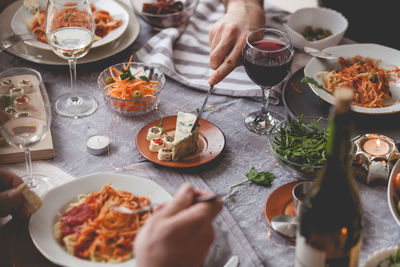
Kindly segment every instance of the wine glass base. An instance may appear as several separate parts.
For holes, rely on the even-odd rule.
[[[264,135],[268,134],[271,129],[281,121],[281,120],[280,116],[276,113],[274,112],[268,111],[264,118],[261,118],[260,113],[259,111],[249,114],[245,119],[245,125],[249,130],[254,132],[258,134],[262,134]]]
[[[55,112],[61,116],[72,118],[79,118],[86,117],[92,114],[97,110],[98,104],[96,100],[91,96],[87,94],[83,94],[81,93],[75,96],[69,93],[58,97],[54,105]]]
[[[21,177],[26,185],[32,190],[39,194],[46,192],[56,186],[52,183],[50,178],[44,175],[38,174],[32,174],[32,178],[31,179],[26,175],[25,175]]]

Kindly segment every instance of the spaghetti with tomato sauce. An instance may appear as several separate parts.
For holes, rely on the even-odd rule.
[[[66,212],[62,213],[59,220],[54,227],[54,234],[59,243],[66,248],[69,253],[80,258],[98,262],[120,262],[128,260],[134,257],[132,253],[134,244],[134,240],[139,229],[145,222],[151,213],[126,214],[115,211],[112,206],[123,206],[131,210],[140,209],[150,205],[150,200],[146,197],[139,197],[123,190],[117,191],[110,184],[106,185],[99,191],[91,193],[87,195],[80,195],[76,202],[72,203]]]

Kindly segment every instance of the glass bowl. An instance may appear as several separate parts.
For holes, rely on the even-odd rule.
[[[158,106],[159,102],[159,95],[163,88],[165,84],[166,80],[164,75],[161,71],[154,67],[141,63],[131,62],[130,67],[131,73],[134,74],[141,70],[141,72],[136,76],[140,76],[144,75],[147,76],[149,80],[158,82],[153,84],[157,89],[155,93],[150,96],[143,97],[135,99],[123,99],[114,97],[107,94],[110,89],[103,89],[106,85],[106,79],[111,76],[110,73],[110,68],[114,68],[120,71],[122,71],[124,67],[129,62],[124,62],[126,63],[121,63],[111,66],[106,69],[99,75],[97,83],[103,97],[106,105],[112,110],[126,115],[138,115],[146,113],[153,110]]]
[[[284,120],[279,123],[273,127],[268,135],[268,143],[271,151],[274,157],[280,165],[287,171],[295,178],[299,180],[315,180],[318,176],[318,174],[323,167],[322,164],[316,166],[298,163],[285,158],[277,153],[276,149],[276,145],[273,140],[278,137],[278,130],[281,126],[285,126],[288,124],[288,120]],[[328,124],[327,119],[318,117],[309,117],[305,116],[303,119],[303,124],[309,124],[314,122],[318,120],[318,128],[323,129],[327,128]],[[294,121],[298,121],[298,117],[291,119]]]
[[[183,5],[183,10],[175,13],[167,14],[155,14],[143,12],[143,3],[153,3],[158,1],[136,0],[131,0],[134,12],[140,17],[147,23],[152,26],[154,30],[161,30],[165,28],[175,27],[179,27],[186,24],[191,16],[192,16],[198,4],[199,0],[180,0]]]

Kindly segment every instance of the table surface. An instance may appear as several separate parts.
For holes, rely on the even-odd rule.
[[[206,165],[187,169],[178,169],[155,165],[141,156],[135,146],[135,134],[146,124],[163,116],[175,115],[178,111],[195,112],[196,108],[201,106],[205,96],[204,92],[185,87],[168,78],[165,88],[160,94],[161,102],[159,110],[152,112],[145,116],[131,117],[118,116],[107,108],[104,103],[96,83],[99,73],[110,65],[126,61],[130,55],[142,47],[153,33],[149,27],[141,22],[141,32],[139,38],[126,50],[105,60],[90,64],[78,65],[78,90],[84,91],[94,96],[100,104],[97,112],[90,117],[74,120],[57,116],[54,112],[51,127],[54,143],[55,157],[51,162],[73,176],[78,177],[97,172],[114,172],[139,175],[156,181],[173,195],[181,183],[188,182],[200,189],[209,190],[225,196],[230,186],[246,180],[245,174],[253,167],[259,170],[274,172],[276,178],[270,187],[263,187],[248,183],[234,191],[235,203],[228,198],[224,198],[224,209],[217,218],[215,224],[216,238],[204,266],[221,266],[233,255],[239,255],[241,266],[292,266],[294,261],[294,244],[277,234],[272,232],[265,220],[263,214],[264,205],[270,193],[281,185],[294,181],[292,177],[277,164],[269,150],[266,136],[259,136],[247,130],[244,124],[244,116],[260,108],[261,103],[249,98],[239,98],[217,95],[212,95],[208,101],[213,111],[204,113],[204,118],[218,126],[226,136],[226,148],[220,157]],[[364,211],[362,250],[360,256],[360,266],[373,251],[398,244],[400,237],[398,226],[390,213],[387,201],[385,186],[370,187],[358,182],[359,189]],[[29,237],[26,222],[17,222],[13,221],[0,229],[0,261],[2,266],[7,266],[12,261],[13,266],[54,266],[35,249]],[[3,52],[0,56],[0,71],[13,67],[29,67],[37,70],[42,74],[51,102],[58,96],[70,90],[69,72],[68,67],[41,65],[29,62]],[[86,152],[85,139],[95,133],[111,135],[111,154],[102,156],[92,156]],[[295,70],[307,61],[307,55],[297,53],[292,69]],[[283,115],[288,114],[282,104],[269,108]],[[10,0],[0,0],[0,11]]]

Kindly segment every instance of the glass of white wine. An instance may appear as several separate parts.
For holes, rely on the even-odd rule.
[[[71,88],[71,92],[58,97],[54,105],[56,113],[62,116],[73,118],[79,118],[88,116],[92,114],[96,111],[98,104],[96,100],[88,94],[76,91],[76,69],[77,59],[81,58],[87,54],[92,45],[95,28],[94,20],[89,0],[49,0],[47,5],[46,22],[45,28],[47,41],[54,53],[60,57],[68,60],[70,70]]]
[[[22,177],[28,187],[37,189],[43,192],[52,187],[50,179],[44,175],[32,173],[31,153],[30,148],[40,142],[49,132],[51,120],[51,105],[41,77],[40,73],[33,69],[20,67],[22,68],[13,68],[3,72],[0,75],[0,79],[6,77],[11,77],[16,82],[21,79],[25,79],[31,81],[35,89],[26,96],[29,98],[29,104],[27,108],[23,110],[14,109],[13,113],[7,113],[0,109],[0,132],[3,137],[8,143],[21,149],[24,151],[27,174]]]

